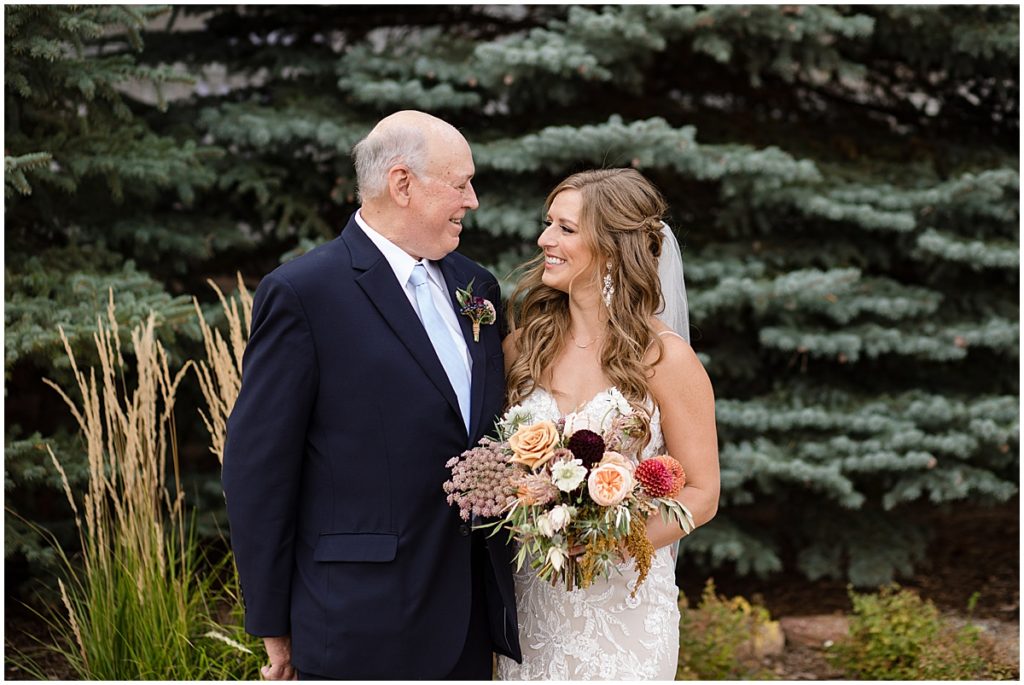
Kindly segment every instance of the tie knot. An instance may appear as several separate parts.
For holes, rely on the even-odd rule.
[[[417,263],[414,268],[409,278],[409,282],[415,287],[418,287],[426,283],[428,278],[425,266],[421,263]]]

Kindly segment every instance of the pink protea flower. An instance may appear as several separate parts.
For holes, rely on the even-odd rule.
[[[676,461],[664,455],[643,461],[639,464],[634,475],[637,481],[640,482],[646,494],[655,498],[676,496],[685,481],[685,475],[681,479],[677,479],[675,470],[665,460]],[[683,471],[680,466],[679,471]]]
[[[517,488],[516,496],[524,505],[545,505],[557,499],[559,492],[556,486],[552,483],[549,475],[541,473],[530,473],[515,481]]]
[[[636,443],[642,434],[643,423],[641,418],[635,414],[621,415],[615,417],[603,435],[606,451],[628,452],[637,447]]]

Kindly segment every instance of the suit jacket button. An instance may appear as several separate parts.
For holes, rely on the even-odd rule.
[[[462,523],[459,527],[459,531],[462,536],[466,536],[470,535],[471,531],[470,525],[467,523]]]

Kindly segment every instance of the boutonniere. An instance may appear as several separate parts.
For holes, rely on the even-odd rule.
[[[461,308],[460,314],[469,317],[472,322],[474,342],[479,342],[480,326],[493,324],[496,320],[496,311],[494,305],[487,299],[473,295],[472,290],[474,279],[464,288],[456,290],[456,297]]]

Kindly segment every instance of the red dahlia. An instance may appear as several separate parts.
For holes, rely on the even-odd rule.
[[[686,477],[684,469],[678,460],[668,455],[659,455],[653,458],[659,461],[665,465],[673,475],[674,480],[673,491],[671,495],[673,497],[681,491],[686,482]]]
[[[676,461],[666,455],[661,455],[641,462],[636,469],[635,476],[649,496],[657,498],[675,496],[680,490],[685,481],[685,475]],[[679,469],[674,468],[670,462],[674,463]]]

